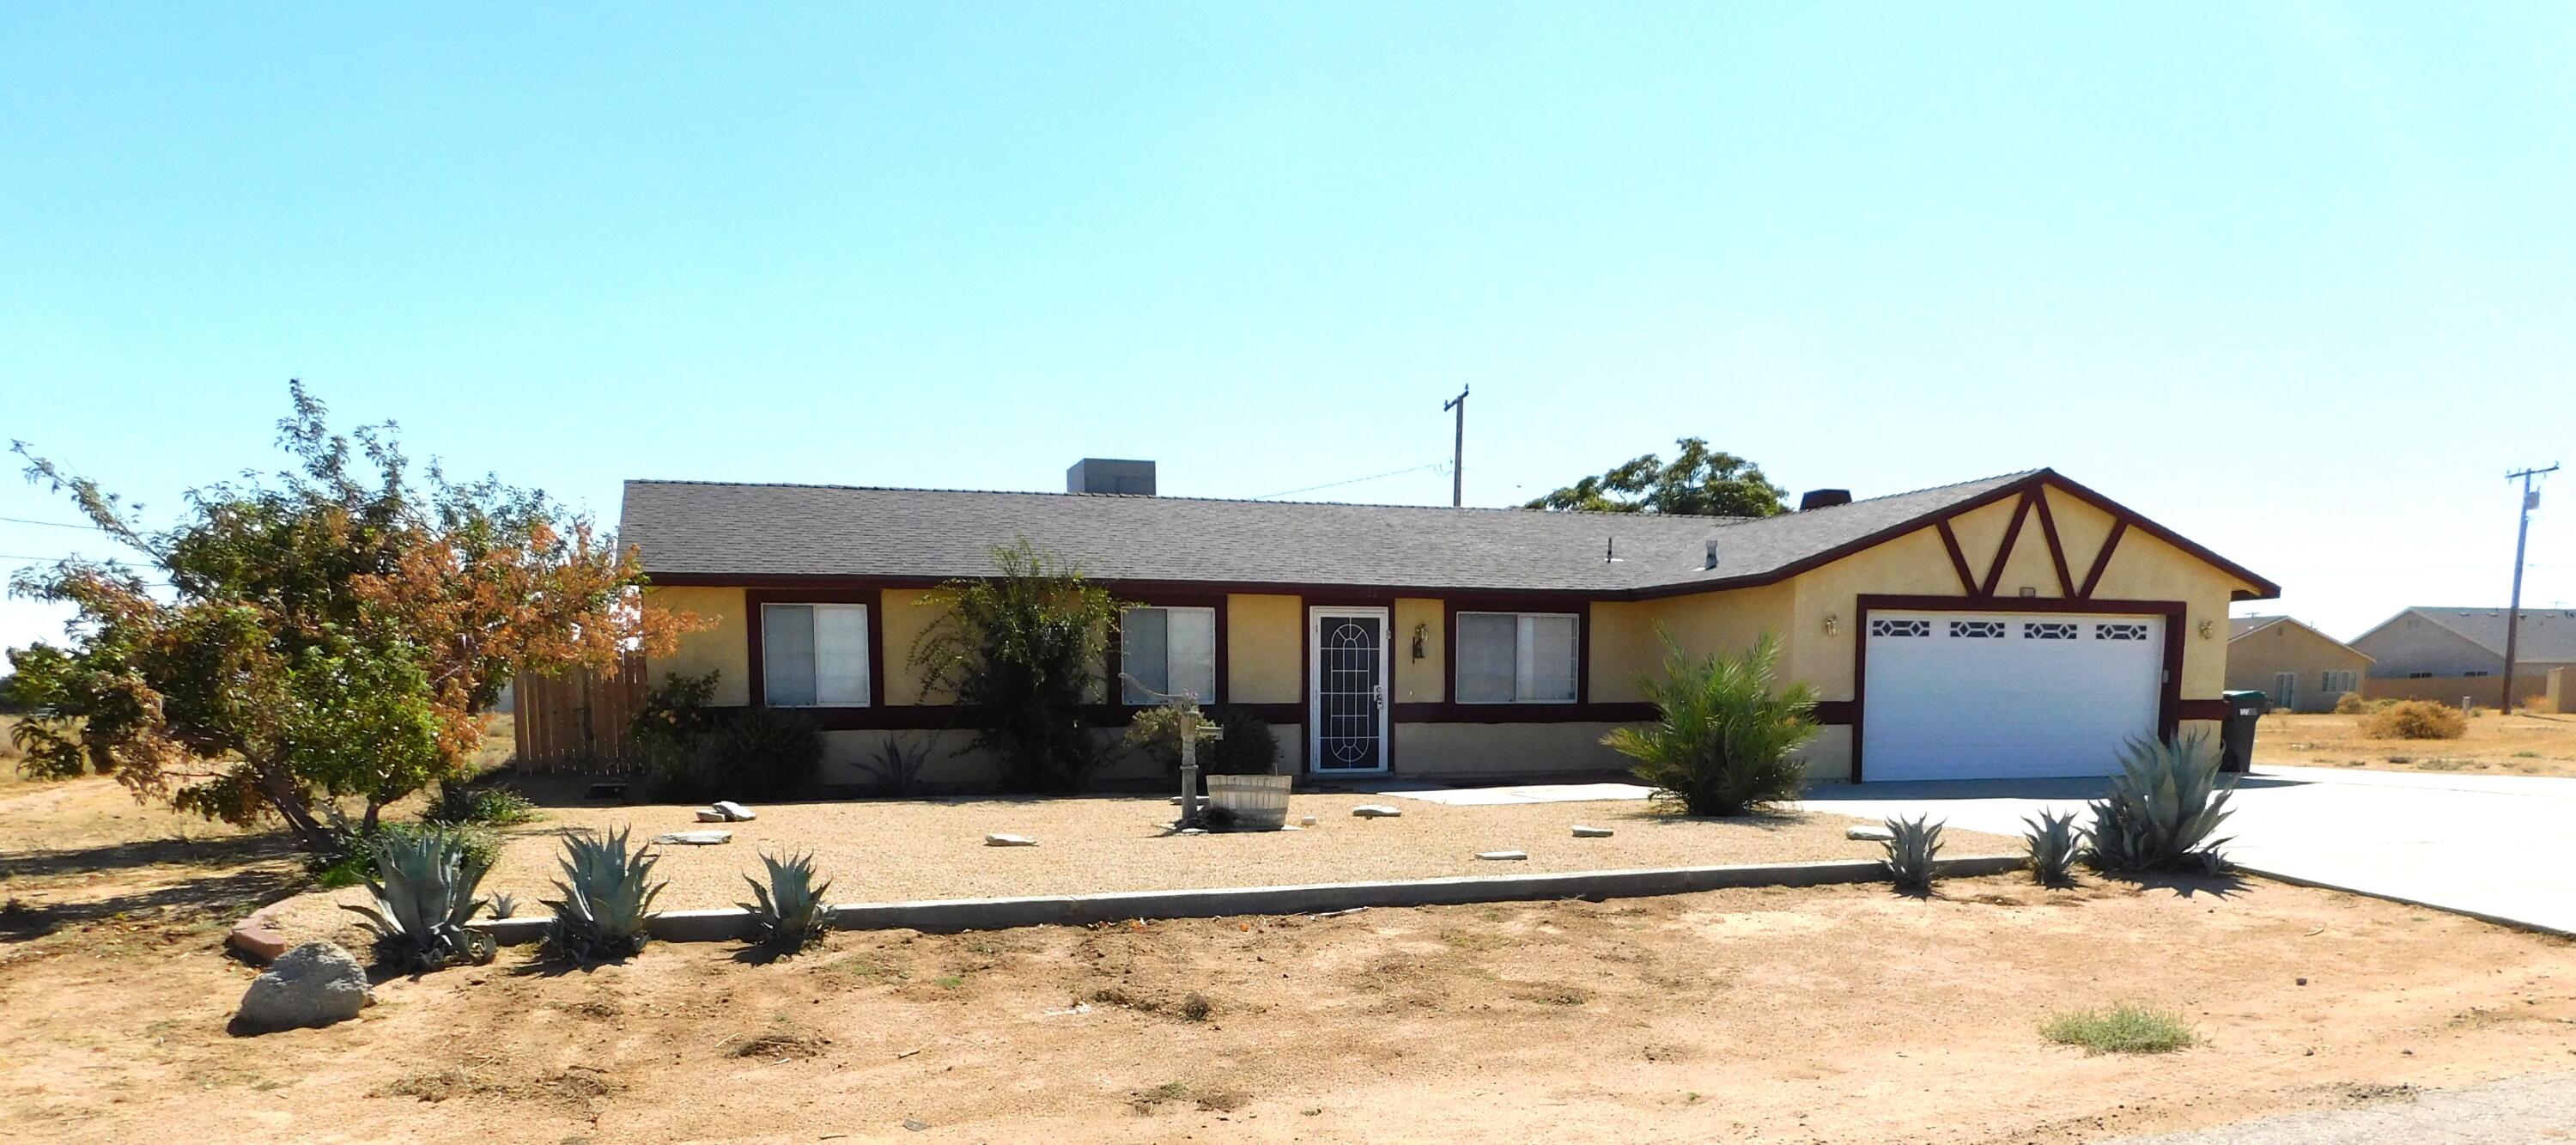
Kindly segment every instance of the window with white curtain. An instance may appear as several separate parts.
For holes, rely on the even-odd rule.
[[[1567,614],[1462,612],[1457,615],[1457,663],[1455,667],[1455,698],[1460,703],[1574,703],[1577,697],[1578,647],[1578,616]]]
[[[2351,692],[2358,690],[2358,672],[2347,671],[2327,671],[2323,673],[2322,691],[2328,694]]]
[[[866,606],[855,604],[769,604],[762,607],[763,702],[770,707],[858,707],[869,705],[869,656]]]
[[[1215,609],[1204,607],[1135,607],[1122,610],[1120,652],[1123,699],[1129,705],[1150,706],[1164,702],[1156,693],[1171,695],[1188,692],[1204,704],[1216,702]]]

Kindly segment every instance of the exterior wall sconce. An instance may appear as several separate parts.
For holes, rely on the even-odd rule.
[[[1838,614],[1828,614],[1823,621],[1823,630],[1829,636],[1835,634],[1838,628],[1839,622]]]
[[[2197,634],[2204,640],[2213,639],[2214,629],[2214,621],[2203,619],[2197,623]]]
[[[1410,649],[1410,653],[1412,661],[1422,661],[1426,656],[1427,623],[1417,623],[1412,635]]]

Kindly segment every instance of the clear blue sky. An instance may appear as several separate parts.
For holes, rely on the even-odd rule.
[[[289,376],[305,379],[347,420],[399,419],[415,451],[547,489],[613,520],[619,479],[635,476],[1047,489],[1083,454],[1159,459],[1165,492],[1250,497],[1442,461],[1450,440],[1440,401],[1473,382],[1465,488],[1471,504],[1509,504],[1691,433],[1758,460],[1784,485],[1881,493],[2049,464],[2285,583],[2284,608],[2348,636],[2407,603],[2501,603],[2515,508],[2502,471],[2576,453],[2576,7],[2551,4],[1356,5],[208,6],[20,3],[0,7],[0,430],[164,509],[183,488],[263,465]],[[2530,600],[2576,604],[2576,485],[2562,481],[2535,526]],[[1442,503],[1449,478],[1426,469],[1312,496]],[[98,549],[94,533],[0,522],[0,554]],[[69,521],[68,507],[13,478],[0,481],[0,516]],[[0,644],[52,634],[60,616],[20,601],[0,606]]]

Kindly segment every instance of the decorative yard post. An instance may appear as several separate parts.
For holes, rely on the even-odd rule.
[[[1198,826],[1200,821],[1198,764],[1196,758],[1196,746],[1199,739],[1218,740],[1222,738],[1222,727],[1205,723],[1195,702],[1192,698],[1187,701],[1178,721],[1180,745],[1180,770],[1182,786],[1180,826]]]

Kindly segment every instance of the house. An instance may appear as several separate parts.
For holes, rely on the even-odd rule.
[[[2350,643],[2374,659],[2364,682],[2364,694],[2372,698],[2435,699],[2455,704],[2465,697],[2480,705],[2500,706],[2506,694],[2502,678],[2508,617],[2505,608],[2407,607]],[[2544,693],[2549,670],[2576,664],[2576,609],[2524,609],[2521,614],[2512,697],[2517,702]]]
[[[926,687],[907,653],[940,613],[925,593],[945,580],[991,574],[991,548],[1022,538],[1073,563],[1129,603],[1106,673],[1257,710],[1280,737],[1282,768],[1308,776],[1481,780],[1619,771],[1626,762],[1599,742],[1610,728],[1654,718],[1639,683],[1664,662],[1663,632],[1688,653],[1738,652],[1768,632],[1783,642],[1782,676],[1816,686],[1824,730],[1804,755],[1812,776],[1851,781],[2107,774],[2125,737],[2216,729],[2231,601],[2276,598],[2274,584],[2055,472],[2043,469],[1856,501],[1827,490],[1794,514],[1751,519],[1103,495],[653,481],[625,485],[621,536],[639,546],[653,603],[713,618],[650,674],[719,672],[718,704],[810,707],[828,731],[830,765],[843,780],[890,735],[935,744],[929,782],[974,783],[994,773],[963,746],[960,713]],[[1095,709],[1101,724],[1119,725],[1150,696],[1122,687]],[[1104,779],[1155,775],[1141,759]]]
[[[2261,690],[2273,708],[2302,712],[2330,712],[2344,693],[2358,692],[2371,657],[2298,620],[2285,616],[2246,616],[2232,619],[2227,661],[2227,685],[2230,690]]]

